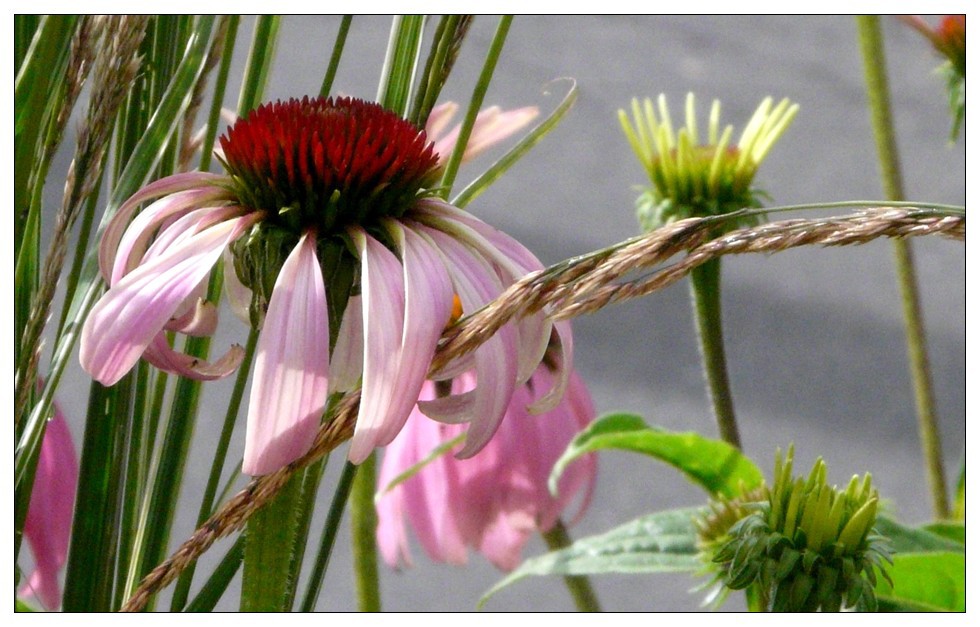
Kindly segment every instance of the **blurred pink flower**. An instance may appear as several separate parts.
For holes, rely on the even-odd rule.
[[[64,417],[56,406],[54,416],[48,423],[41,446],[34,483],[23,531],[34,555],[35,569],[26,580],[19,591],[20,596],[34,595],[47,610],[56,610],[61,604],[60,572],[66,561],[73,514],[73,508],[78,477],[78,463],[70,432]]]
[[[100,268],[109,288],[85,320],[80,339],[80,363],[98,382],[112,386],[142,358],[163,370],[202,380],[225,377],[238,367],[245,351],[236,345],[213,364],[173,350],[168,334],[213,335],[218,308],[202,300],[213,267],[224,254],[229,260],[224,276],[231,302],[249,302],[250,323],[260,330],[249,399],[243,471],[252,475],[269,474],[306,453],[312,445],[329,393],[352,390],[361,379],[362,400],[348,456],[356,464],[395,437],[416,403],[438,341],[450,316],[455,295],[467,314],[481,308],[513,282],[543,265],[520,243],[437,196],[443,161],[425,132],[377,104],[350,98],[303,98],[263,105],[235,123],[220,140],[226,175],[198,172],[170,176],[144,187],[122,205],[105,230],[99,249]],[[516,387],[527,380],[542,359],[554,326],[563,342],[560,372],[569,370],[573,351],[568,322],[552,324],[544,311],[505,325],[473,353],[448,364],[439,374],[444,379],[472,369],[478,385],[465,393],[431,401],[422,409],[434,419],[471,425],[461,457],[475,454],[493,435]],[[497,140],[529,122],[529,109],[515,115],[494,109],[479,120],[470,139],[471,150]],[[564,392],[564,374],[535,404],[540,411],[554,405]],[[330,316],[339,330],[331,352]],[[449,122],[441,109],[438,126]],[[137,215],[139,205],[153,201]]]
[[[557,498],[549,494],[547,482],[551,469],[574,435],[594,418],[594,408],[586,386],[576,372],[571,374],[566,395],[554,409],[539,415],[529,415],[527,409],[536,389],[551,387],[553,376],[543,364],[528,382],[514,394],[499,429],[484,449],[471,458],[460,460],[447,453],[437,457],[412,476],[377,498],[378,525],[377,540],[384,560],[392,567],[411,564],[406,525],[410,525],[431,560],[459,564],[466,563],[468,547],[479,551],[501,570],[512,570],[520,562],[522,549],[533,532],[550,530],[578,493],[581,501],[571,523],[581,516],[590,501],[596,474],[596,458],[590,454],[574,462],[561,477]],[[385,450],[378,481],[381,492],[402,473],[431,454],[434,449],[463,432],[459,425],[440,424],[426,419],[418,410],[414,411],[402,431]],[[466,373],[454,381],[454,392],[473,386],[472,377]],[[435,384],[426,382],[421,400],[435,397]]]
[[[463,157],[464,162],[473,159],[490,147],[522,129],[538,115],[539,109],[533,106],[510,110],[504,110],[497,106],[493,106],[478,112]],[[440,155],[440,164],[448,160],[454,148],[462,126],[458,123],[452,130],[444,132],[460,107],[457,103],[449,101],[433,108],[426,123],[426,133],[435,143],[434,150]]]

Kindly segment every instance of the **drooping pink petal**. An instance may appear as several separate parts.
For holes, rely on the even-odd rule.
[[[248,409],[243,472],[252,475],[268,474],[293,461],[308,451],[314,440],[327,399],[329,360],[329,328],[326,295],[322,275],[316,254],[315,237],[307,232],[284,262],[275,284],[258,342]]]
[[[218,312],[214,304],[206,301],[198,297],[190,308],[182,315],[174,317],[165,325],[165,329],[196,337],[205,337],[213,335],[217,328]]]
[[[464,419],[470,423],[465,446],[456,456],[463,458],[471,456],[484,446],[496,430],[514,391],[517,369],[517,339],[513,324],[507,324],[474,352],[475,368],[477,383],[473,391],[420,403],[420,410],[436,419],[447,414],[439,408],[464,401],[466,405]],[[419,232],[425,235],[445,257],[455,290],[462,303],[464,311],[475,311],[503,291],[495,272],[482,258],[448,235],[431,228],[420,226]]]
[[[142,264],[113,285],[93,307],[83,326],[80,344],[80,360],[83,368],[104,385],[112,385],[131,369],[149,344],[164,327],[176,311],[210,271],[226,246],[260,217],[251,215],[220,223],[197,234],[170,250]]]
[[[437,199],[427,199],[419,202],[419,209],[424,220],[435,218],[440,230],[448,229],[460,238],[466,241],[508,274],[513,281],[525,274],[543,269],[541,262],[525,247],[513,238],[464,211]],[[546,311],[521,318],[517,322],[520,338],[519,382],[527,380],[539,362],[549,341],[552,325],[546,318]],[[561,321],[554,323],[561,349],[561,360],[558,365],[559,376],[555,378],[555,384],[530,406],[531,413],[539,413],[555,406],[564,394],[573,361],[573,343],[570,321]]]
[[[390,409],[399,367],[398,357],[405,314],[405,293],[402,268],[396,256],[383,245],[358,226],[350,230],[361,264],[361,292],[364,338],[364,352],[361,403],[348,455],[351,462],[356,464],[366,459],[378,444]]]
[[[223,254],[224,280],[224,290],[228,304],[233,313],[244,323],[250,325],[249,309],[250,309],[252,295],[251,290],[244,285],[239,278],[234,263],[234,258],[229,248]]]
[[[581,518],[590,504],[595,487],[597,470],[597,455],[586,455],[574,461],[564,472],[558,484],[558,494],[553,510],[548,512],[544,522],[557,520],[558,514],[566,508],[576,495],[580,494],[578,510],[568,518],[568,523],[573,524]],[[566,394],[561,404],[551,412],[556,413],[562,411],[571,416],[571,421],[565,421],[563,434],[558,436],[555,446],[564,439],[570,442],[575,435],[589,424],[596,417],[596,411],[586,384],[574,370],[570,375]],[[564,451],[566,444],[559,449],[555,449],[555,462]]]
[[[203,187],[174,193],[157,200],[135,217],[115,243],[114,253],[108,267],[102,267],[103,275],[111,285],[139,263],[149,244],[162,226],[167,222],[204,207],[211,207],[213,203],[228,197],[227,191],[214,187]],[[113,236],[118,225],[114,219],[113,224]],[[100,265],[103,261],[103,256],[109,256],[100,254]],[[107,242],[102,248],[106,250]],[[117,213],[116,220],[121,217]]]
[[[24,525],[24,534],[35,557],[35,568],[19,591],[21,595],[34,594],[46,610],[56,610],[62,601],[58,574],[66,561],[78,475],[78,463],[70,432],[65,419],[55,403],[55,415],[47,424],[39,455],[32,493]]]
[[[389,357],[396,360],[398,368],[388,411],[378,436],[378,445],[386,445],[396,436],[416,403],[437,343],[450,317],[453,303],[453,289],[441,257],[425,239],[399,223],[392,221],[390,228],[391,235],[402,256],[403,283],[405,287],[405,311],[400,344],[397,355]]]
[[[499,510],[496,515],[486,527],[477,547],[480,553],[484,554],[496,567],[508,573],[519,565],[523,548],[536,528],[533,518],[525,514],[515,516],[513,511],[509,513],[503,510]]]
[[[520,562],[522,549],[532,534],[552,528],[561,514],[577,496],[581,503],[571,522],[580,515],[589,502],[595,479],[595,455],[582,456],[566,469],[555,496],[548,491],[547,483],[552,467],[574,435],[594,417],[594,409],[583,381],[573,373],[567,397],[555,408],[539,416],[529,416],[526,409],[537,389],[552,387],[554,375],[542,364],[528,383],[515,389],[499,429],[483,449],[466,460],[446,454],[436,457],[396,487],[380,494],[377,503],[379,517],[378,542],[389,565],[411,564],[405,528],[410,525],[431,559],[462,564],[467,546],[476,549],[502,570],[511,570]],[[379,490],[384,490],[395,477],[431,455],[437,447],[459,435],[463,425],[444,425],[425,420],[416,410],[394,441],[386,448],[379,478]],[[473,373],[467,373],[452,381],[453,396],[464,396],[478,384]],[[427,382],[420,397],[420,404],[433,401],[434,386]]]
[[[229,181],[227,176],[204,172],[179,173],[160,179],[143,187],[121,205],[105,228],[99,247],[99,264],[103,277],[108,280],[111,275],[113,265],[116,258],[120,242],[132,219],[133,214],[139,205],[149,200],[185,190],[208,188],[217,188],[220,184]],[[232,196],[225,190],[226,198],[230,200]]]
[[[244,357],[244,349],[236,344],[230,346],[223,356],[216,361],[210,362],[172,349],[167,341],[166,335],[161,332],[148,345],[142,356],[149,363],[161,370],[196,380],[214,380],[226,377],[236,370]]]
[[[440,201],[427,200],[422,204],[421,217],[423,222],[465,243],[473,250],[479,253],[499,274],[505,286],[517,281],[530,271],[541,269],[541,264],[529,252],[530,261],[533,265],[529,267],[512,258],[471,225],[484,227],[486,232],[492,232],[496,235],[503,235],[476,219],[472,221],[459,219],[455,212],[464,213]],[[537,312],[515,320],[519,337],[518,374],[518,382],[526,381],[538,366],[546,350],[551,332],[551,323],[546,318],[544,312]],[[445,212],[440,210],[445,204]],[[450,209],[455,213],[447,213]]]
[[[464,564],[467,560],[466,542],[459,529],[455,515],[455,502],[460,497],[458,469],[447,456],[441,456],[425,468],[426,472],[417,474],[403,484],[405,513],[408,517],[420,543],[431,559],[452,564]],[[411,437],[413,448],[412,455],[415,460],[423,459],[433,449],[456,434],[416,413],[417,428]]]

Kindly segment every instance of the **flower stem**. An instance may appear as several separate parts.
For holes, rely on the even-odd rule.
[[[944,465],[920,302],[911,246],[907,240],[899,239],[894,242],[895,263],[904,316],[909,365],[915,397],[920,436],[932,498],[934,515],[939,519],[946,518],[949,512]],[[883,44],[878,16],[857,16],[859,38],[863,59],[872,126],[878,151],[884,194],[890,200],[903,200],[904,196],[901,172],[892,118]]]
[[[723,336],[720,283],[721,271],[721,259],[713,259],[691,270],[692,298],[707,385],[721,438],[737,448],[741,449],[741,442],[736,419],[727,370]]]
[[[353,558],[359,610],[363,612],[377,612],[381,610],[375,531],[377,524],[377,516],[373,499],[376,480],[376,453],[372,453],[359,467],[354,478],[350,497]]]
[[[602,612],[601,607],[588,577],[581,575],[564,575],[564,580],[578,611],[583,612]],[[563,523],[560,518],[550,530],[541,533],[551,552],[571,546],[571,540]]]

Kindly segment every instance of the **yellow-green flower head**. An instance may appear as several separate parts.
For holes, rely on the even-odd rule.
[[[763,194],[751,186],[759,165],[795,117],[799,107],[785,98],[773,107],[773,98],[766,98],[757,108],[736,144],[731,144],[734,130],[731,125],[720,128],[720,101],[713,101],[709,115],[706,142],[699,134],[694,95],[689,93],[686,100],[684,125],[677,130],[673,125],[665,96],[661,93],[655,106],[651,99],[632,101],[632,122],[626,110],[619,110],[620,123],[634,151],[646,170],[653,187],[644,192],[637,202],[640,221],[644,229],[653,229],[678,219],[723,214],[749,207],[761,207],[759,196]]]
[[[792,476],[793,451],[791,447],[785,460],[777,453],[773,485],[760,503],[742,505],[734,510],[746,513],[720,539],[715,528],[710,536],[705,536],[710,526],[701,524],[702,542],[711,559],[721,569],[718,578],[728,589],[740,590],[756,583],[766,606],[770,611],[837,611],[848,608],[873,612],[877,606],[874,588],[877,582],[876,570],[889,579],[881,564],[891,559],[886,540],[874,532],[878,501],[877,492],[872,488],[870,474],[860,478],[855,475],[844,491],[826,484],[826,466],[822,459],[817,460],[808,478]]]

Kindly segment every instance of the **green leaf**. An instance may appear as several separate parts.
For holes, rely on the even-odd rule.
[[[71,543],[67,559],[63,608],[66,612],[106,612],[112,610],[113,589],[115,585],[115,559],[118,548],[118,528],[122,494],[125,483],[124,463],[129,424],[126,408],[131,404],[131,385],[134,378],[131,373],[110,389],[94,381],[90,385],[88,418],[83,437],[78,480],[78,494],[84,496],[76,499],[71,536],[76,540]]]
[[[922,529],[954,541],[965,547],[966,541],[966,535],[965,524],[961,522],[942,521],[923,526]]]
[[[889,538],[891,547],[896,554],[932,552],[963,552],[965,548],[965,530],[963,526],[952,523],[944,524],[940,531],[935,525],[918,528],[906,526],[886,516],[879,516],[874,527],[878,534]],[[962,534],[963,541],[958,541],[958,534]],[[963,531],[956,531],[956,527]]]
[[[565,549],[548,553],[525,561],[484,595],[477,605],[482,606],[491,596],[503,588],[529,576],[562,575],[584,575],[616,573],[698,572],[704,565],[698,556],[694,519],[705,514],[704,508],[687,508],[660,512],[645,516],[600,535],[580,539]]]
[[[763,473],[753,462],[727,443],[706,438],[696,433],[672,433],[648,426],[640,416],[620,413],[607,415],[596,420],[577,435],[555,465],[549,480],[550,490],[555,491],[559,478],[566,467],[579,456],[603,449],[627,450],[648,455],[672,465],[712,494],[732,498],[739,496],[744,489],[750,490],[763,484]]]
[[[965,611],[965,555],[961,552],[931,552],[927,553],[902,554],[894,556],[894,564],[886,569],[894,583],[894,587],[890,587],[883,579],[879,580],[876,592],[881,606],[892,611],[948,611],[961,612]]]

